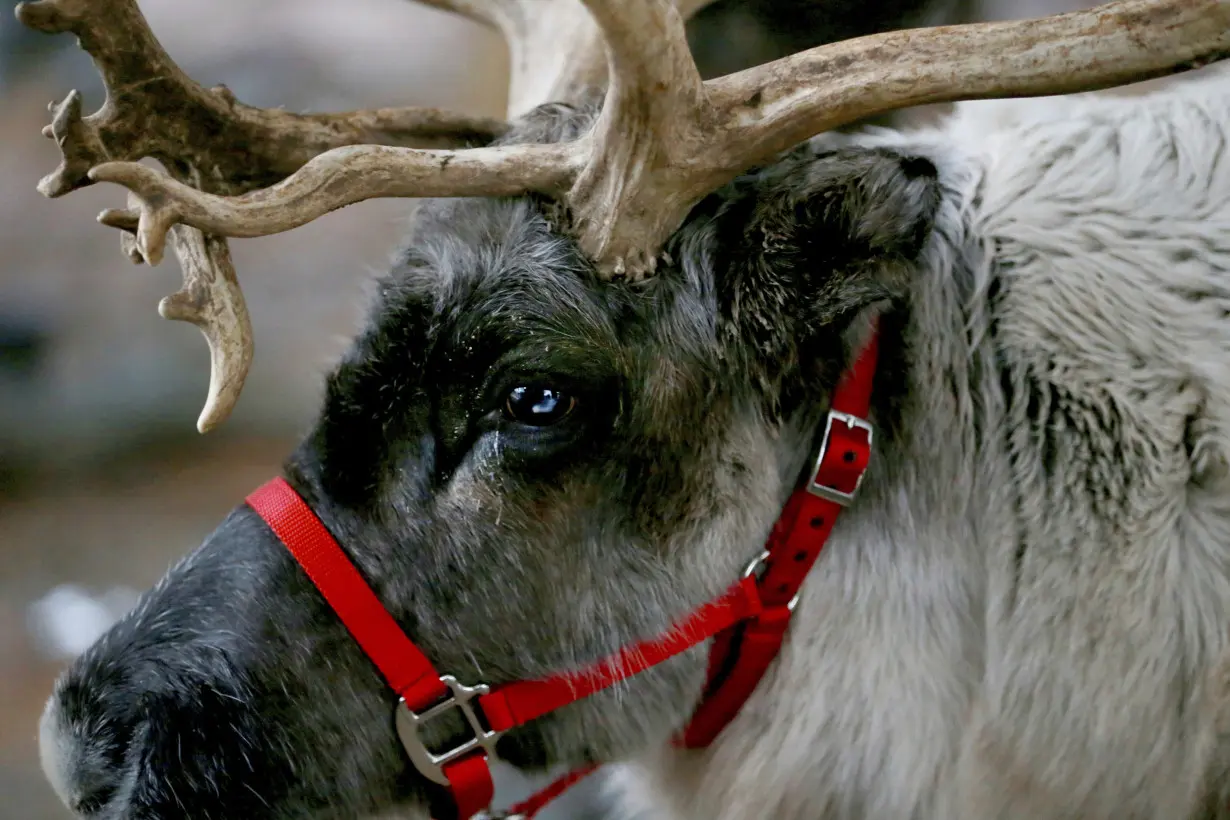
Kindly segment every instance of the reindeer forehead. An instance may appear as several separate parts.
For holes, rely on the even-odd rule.
[[[412,240],[385,284],[376,324],[391,337],[402,340],[401,355],[415,359],[487,367],[513,348],[535,347],[544,354],[602,350],[610,352],[619,347],[619,326],[634,318],[626,294],[595,276],[572,242],[553,233],[541,213],[527,200],[459,200],[432,204],[419,215]]]

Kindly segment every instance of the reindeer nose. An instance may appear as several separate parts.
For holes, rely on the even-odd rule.
[[[70,810],[83,817],[95,815],[110,803],[120,790],[125,778],[123,762],[123,739],[117,736],[116,727],[101,725],[96,732],[88,735],[81,730],[81,724],[66,719],[60,697],[53,695],[46,705],[40,721],[39,742],[40,759],[44,773],[57,795]]]

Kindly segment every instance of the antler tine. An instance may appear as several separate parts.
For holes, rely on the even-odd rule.
[[[213,195],[173,179],[162,171],[132,162],[105,163],[90,170],[91,180],[118,183],[137,195],[137,209],[103,211],[100,222],[127,230],[136,224],[136,247],[153,265],[160,261],[168,231],[177,224],[185,224],[224,237],[257,237],[283,232],[301,226],[340,207],[373,198],[517,195],[531,190],[558,197],[566,188],[580,157],[575,144],[564,143],[437,151],[369,145],[341,147],[320,154],[294,174],[274,186],[233,197]]]
[[[237,401],[253,357],[253,335],[245,300],[237,279],[226,240],[182,224],[171,228],[172,243],[183,273],[183,284],[180,290],[159,302],[159,314],[165,319],[188,322],[198,327],[205,338],[210,352],[211,370],[208,395],[197,422],[198,431],[205,433],[224,421]],[[121,237],[121,246],[127,256],[137,265],[146,260],[137,243],[138,219],[129,211],[107,211],[99,218],[102,223],[125,230]],[[130,209],[139,207],[139,199],[131,191],[128,196]]]
[[[57,142],[63,156],[58,167],[39,182],[39,191],[54,198],[91,184],[90,169],[105,161],[159,158],[174,177],[216,194],[238,194],[277,182],[321,152],[344,144],[373,143],[435,147],[488,141],[506,130],[505,122],[430,109],[394,108],[321,115],[299,115],[243,105],[223,85],[208,90],[188,78],[160,47],[134,0],[36,0],[19,4],[14,12],[21,23],[45,33],[74,33],[103,76],[108,96],[100,111],[83,117],[80,96],[75,90],[52,108],[53,120],[43,133]],[[159,306],[163,317],[197,324],[211,349],[211,379],[208,397],[197,426],[203,433],[225,420],[236,402],[252,357],[252,332],[225,239],[186,227],[176,231],[175,247],[183,270],[183,288]],[[121,211],[104,214],[104,223],[130,231],[137,227],[136,216]],[[132,235],[124,235],[124,250],[137,263],[147,260]]]
[[[225,239],[178,224],[172,231],[172,243],[184,273],[183,289],[159,302],[159,313],[164,319],[188,322],[197,326],[204,336],[209,347],[211,364],[209,393],[197,423],[199,432],[207,432],[226,418],[238,399],[254,354],[251,325],[244,297],[238,282]]]

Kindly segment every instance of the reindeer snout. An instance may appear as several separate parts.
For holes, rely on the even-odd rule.
[[[322,612],[326,605],[294,560],[255,512],[245,505],[235,509],[198,549],[182,561],[128,613],[71,663],[57,682],[40,724],[40,754],[44,774],[62,801],[80,817],[90,820],[248,820],[281,820],[314,816],[327,805],[331,816],[368,816],[374,801],[405,797],[405,755],[396,737],[387,689],[338,620]],[[354,784],[348,795],[337,796],[340,781]]]
[[[233,806],[237,817],[257,817],[263,800],[256,787],[269,785],[271,768],[265,767],[259,775],[253,770],[261,731],[253,725],[248,701],[223,674],[208,675],[194,656],[197,666],[189,671],[133,664],[104,652],[85,654],[66,672],[46,706],[40,722],[40,757],[44,773],[57,795],[78,817],[99,820],[184,817],[185,805],[191,808],[190,817],[205,820],[228,817],[227,811]]]
[[[82,714],[72,715],[58,691],[47,703],[40,722],[39,745],[42,769],[57,795],[74,812],[84,817],[98,816],[103,810],[114,803],[132,780],[125,764],[133,736],[132,729],[113,719]]]

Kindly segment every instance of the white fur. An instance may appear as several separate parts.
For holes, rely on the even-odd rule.
[[[612,777],[629,814],[664,820],[798,819],[1175,818],[1230,816],[1226,747],[1230,584],[1230,74],[1213,70],[1144,97],[1096,96],[967,105],[933,131],[824,138],[904,147],[934,158],[947,193],[913,298],[915,356],[909,436],[880,449],[864,492],[843,517],[809,580],[782,656],[738,718],[708,751],[665,750],[619,767]],[[1032,431],[1023,391],[1044,397],[1034,409],[1051,444]]]

